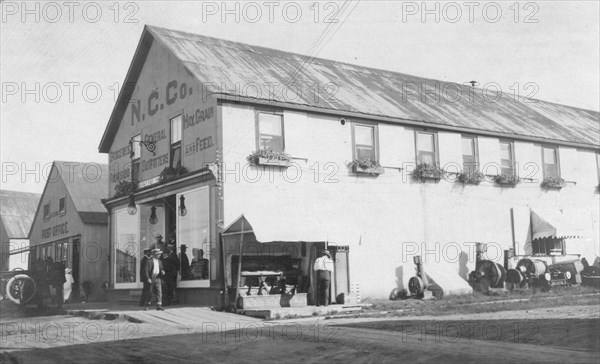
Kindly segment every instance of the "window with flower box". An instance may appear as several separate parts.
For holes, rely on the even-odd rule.
[[[515,168],[514,147],[514,143],[511,141],[500,141],[500,146],[501,176],[505,177],[510,179],[515,177]]]
[[[558,160],[558,151],[556,147],[542,147],[542,157],[543,167],[544,179],[549,178],[560,178],[560,172]]]
[[[256,113],[257,143],[257,149],[262,150],[271,150],[275,152],[283,152],[285,148],[283,114],[278,112],[258,111]]]
[[[462,146],[463,164],[463,168],[462,172],[467,175],[472,175],[478,171],[478,153],[477,138],[470,136],[462,136]]]
[[[439,160],[437,144],[437,133],[432,132],[416,131],[416,156],[417,164],[437,165]]]

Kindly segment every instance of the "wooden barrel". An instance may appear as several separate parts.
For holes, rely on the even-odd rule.
[[[548,271],[547,266],[545,262],[541,260],[524,258],[520,260],[517,264],[517,269],[523,274],[527,276],[532,277],[538,278],[543,275]]]

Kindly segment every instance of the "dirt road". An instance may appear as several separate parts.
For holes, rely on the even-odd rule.
[[[234,330],[222,331],[217,325],[200,328],[176,329],[167,325],[160,327],[153,325],[114,321],[94,321],[70,317],[45,318],[46,325],[38,319],[28,318],[32,322],[21,321],[26,331],[24,339],[19,327],[4,327],[1,345],[4,353],[0,361],[30,363],[145,362],[242,362],[254,363],[307,362],[480,362],[499,363],[542,362],[547,363],[566,362],[600,362],[598,335],[600,320],[596,315],[598,306],[567,306],[558,309],[557,318],[552,318],[551,313],[535,312],[511,311],[512,323],[502,314],[497,317],[469,317],[467,321],[456,317],[445,317],[410,319],[354,319],[334,320],[310,319],[283,321],[240,322]],[[588,339],[583,345],[575,346],[566,344],[565,337]],[[72,335],[66,335],[69,327],[74,327]],[[540,331],[532,330],[531,323],[536,324]],[[60,327],[63,333],[59,338],[56,333]],[[514,332],[514,323],[522,331]],[[576,313],[578,317],[569,316]]]

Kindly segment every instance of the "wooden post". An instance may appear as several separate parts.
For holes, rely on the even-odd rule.
[[[242,256],[242,247],[244,235],[244,222],[245,218],[243,216],[242,219],[241,229],[240,244],[239,251],[238,264],[237,279],[235,293],[236,291],[235,297],[234,308],[238,309],[237,308],[237,305],[239,293],[239,289],[241,282],[241,278]]]
[[[226,259],[225,252],[225,245],[221,230],[218,235],[219,235],[220,246],[221,254],[221,259],[223,279],[223,290],[224,294],[223,301],[223,309],[227,310],[229,306],[229,291],[227,283]]]

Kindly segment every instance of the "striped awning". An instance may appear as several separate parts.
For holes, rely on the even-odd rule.
[[[581,238],[582,236],[581,217],[574,213],[559,209],[547,209],[543,210],[537,209],[535,210],[531,209],[532,240],[547,238],[557,238],[561,239],[576,238]]]

